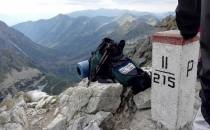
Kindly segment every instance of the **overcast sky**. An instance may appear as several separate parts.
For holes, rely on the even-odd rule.
[[[80,10],[93,9],[103,8],[120,9],[125,9],[141,11],[152,12],[157,12],[155,13],[161,12],[174,11],[177,4],[177,0],[0,0],[0,19],[10,25],[15,24],[15,23],[24,21],[41,19],[44,18],[49,18],[54,16],[60,13],[64,13],[63,14],[72,12]]]

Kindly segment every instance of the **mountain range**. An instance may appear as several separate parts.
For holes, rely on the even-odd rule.
[[[74,17],[84,16],[91,17],[102,16],[111,17],[115,17],[120,16],[126,14],[131,14],[137,16],[153,15],[160,19],[161,19],[167,16],[171,15],[175,15],[175,13],[173,12],[156,13],[146,12],[142,12],[130,10],[125,10],[121,9],[123,10],[117,9],[110,9],[100,8],[102,9],[90,10],[85,10],[73,12],[68,14],[69,16]]]
[[[147,38],[151,34],[159,30],[160,26],[165,26],[165,24],[161,25],[160,22],[159,17],[149,13],[142,13],[137,15],[137,12],[124,12],[121,10],[115,10],[111,15],[104,13],[102,17],[100,11],[106,11],[111,12],[114,10],[102,10],[104,9],[95,11],[95,16],[85,16],[85,11],[72,13],[66,15],[60,14],[50,19],[24,22],[11,27],[9,27],[1,21],[0,24],[0,54],[1,52],[0,61],[0,77],[2,77],[0,83],[4,82],[9,78],[8,74],[19,72],[24,72],[27,70],[33,74],[35,74],[34,78],[29,76],[31,80],[27,80],[27,83],[22,82],[24,78],[14,82],[10,87],[16,84],[24,88],[28,85],[28,82],[40,80],[40,85],[34,85],[36,86],[45,85],[43,91],[53,94],[57,94],[68,88],[69,85],[78,82],[79,78],[76,73],[76,63],[89,58],[91,53],[100,43],[104,37],[109,37],[117,41],[124,39],[127,43],[126,48],[126,54],[138,62],[138,59],[141,58],[141,62],[137,63],[141,66],[149,65],[151,57],[151,45]],[[142,48],[139,52],[137,47],[135,46]],[[91,10],[90,12],[94,14]]]
[[[70,60],[78,59],[82,59],[87,58],[87,54],[88,54],[98,46],[101,39],[105,37],[109,37],[113,39],[118,41],[122,39],[127,40],[134,40],[145,37],[150,33],[154,32],[154,25],[160,21],[154,16],[143,16],[141,17],[130,14],[125,14],[121,16],[115,17],[100,16],[92,17],[81,16],[77,17],[72,17],[65,15],[60,14],[50,19],[46,20],[41,20],[33,22],[27,22],[15,25],[14,28],[23,33],[35,42],[39,44],[56,50],[62,54],[62,55],[66,55],[72,59]]]

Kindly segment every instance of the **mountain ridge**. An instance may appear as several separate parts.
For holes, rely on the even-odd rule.
[[[30,89],[33,89],[37,87],[44,80],[44,76],[33,63],[28,53],[24,51],[30,46],[33,51],[32,47],[33,48],[36,48],[36,45],[32,43],[33,42],[29,40],[21,33],[16,32],[14,29],[10,28],[4,23],[0,21],[0,73],[0,91],[1,89],[0,97],[3,97],[8,94],[14,94],[18,91],[27,89],[31,90],[28,88],[33,87]],[[27,42],[28,46],[22,47],[22,41]],[[32,87],[34,86],[32,85],[37,84],[37,86]],[[37,81],[34,80],[36,79]]]
[[[91,18],[83,16],[78,17],[76,18],[72,18],[70,17],[68,18],[74,21],[68,22],[68,25],[62,23],[62,20],[56,23],[64,26],[60,26],[57,28],[52,26],[54,25],[50,25],[47,30],[43,29],[45,24],[44,23],[40,23],[40,21],[34,22],[33,22],[34,24],[26,23],[20,24],[13,26],[16,29],[22,32],[38,43],[44,45],[48,44],[48,47],[51,47],[59,50],[65,48],[69,45],[71,45],[73,49],[74,48],[79,44],[83,44],[84,46],[84,42],[81,42],[81,39],[85,39],[83,41],[94,43],[105,37],[112,37],[113,35],[113,31],[118,28],[125,28],[122,26],[126,23],[125,22],[129,23],[129,19],[130,21],[132,17],[134,21],[141,21],[141,23],[146,23],[145,26],[149,26],[150,25],[150,21],[153,21],[153,25],[159,21],[156,18],[152,16],[147,18],[144,16],[140,18],[136,16],[128,14],[124,14],[124,15],[115,18],[109,17],[99,16]],[[50,23],[50,21],[55,21],[56,18],[60,18],[57,16],[45,21],[48,21],[48,27]],[[56,30],[58,31],[54,31],[60,33],[54,34],[53,35],[52,30]],[[39,34],[36,30],[43,30]],[[46,36],[46,35],[48,31],[50,37]],[[119,37],[121,38],[115,39],[116,40],[123,39],[123,37]],[[140,35],[144,33],[142,32],[137,34]],[[152,28],[147,29],[152,31]],[[30,26],[26,25],[28,24],[32,24]],[[144,31],[139,25],[140,29]],[[33,36],[33,34],[37,35],[39,36]],[[40,36],[45,38],[39,38]],[[63,16],[67,17],[68,16],[62,15]],[[35,24],[40,24],[36,26]],[[77,45],[73,44],[77,43]],[[95,47],[97,46],[93,46],[93,48]],[[27,30],[24,29],[27,28]],[[45,34],[44,36],[42,35]],[[91,43],[86,43],[89,44]]]
[[[150,12],[145,12],[133,10],[119,9],[109,9],[102,8],[98,9],[93,9],[87,10],[77,11],[67,14],[68,15],[72,17],[85,16],[92,17],[99,16],[103,16],[114,17],[122,15],[127,13],[132,14],[136,16],[150,15],[154,15],[158,17],[160,19],[161,19],[169,15],[175,15],[175,13],[171,11],[167,12],[160,13]]]
[[[0,77],[0,88],[2,92],[0,96],[10,93],[13,94],[20,90],[32,89],[36,89],[40,85],[46,84],[47,83],[50,87],[55,80],[64,86],[66,81],[60,80],[58,74],[55,78],[55,74],[56,73],[52,72],[60,69],[56,65],[59,59],[60,62],[60,57],[58,57],[58,53],[51,49],[42,46],[37,44],[32,41],[22,33],[8,26],[4,23],[0,21]],[[58,90],[62,92],[62,89]],[[54,92],[56,93],[56,89]]]

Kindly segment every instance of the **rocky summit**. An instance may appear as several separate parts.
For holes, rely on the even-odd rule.
[[[164,130],[161,126],[151,120],[151,110],[150,89],[147,90],[136,95],[133,95],[131,90],[128,88],[123,88],[119,83],[102,84],[97,82],[87,85],[88,81],[84,80],[78,84],[74,87],[69,88],[58,96],[50,96],[43,92],[37,90],[24,93],[20,91],[15,97],[7,96],[0,105],[0,130]],[[199,85],[198,83],[195,110],[197,110],[200,103],[198,96]],[[190,130],[190,125],[183,129],[184,130]]]

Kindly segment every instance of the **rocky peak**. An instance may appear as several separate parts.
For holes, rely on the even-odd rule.
[[[0,29],[5,28],[7,26],[4,22],[0,21]]]
[[[22,130],[163,130],[163,128],[152,121],[151,116],[151,112],[150,89],[147,90],[136,95],[133,95],[131,90],[128,88],[123,88],[119,83],[111,84],[92,83],[87,87],[87,80],[84,80],[74,87],[69,88],[58,96],[50,96],[43,92],[39,91],[31,91],[26,93],[20,92],[14,97],[8,96],[0,105],[0,129],[9,130],[15,130],[13,129]],[[188,130],[187,128],[182,130]]]
[[[107,84],[93,83],[87,87],[87,81],[83,81],[76,86],[77,87],[70,88],[58,96],[50,96],[40,91],[32,91],[25,93],[20,93],[13,98],[10,96],[5,99],[1,104],[0,111],[0,129],[6,129],[15,127],[20,128],[17,130],[103,130],[115,130],[123,128],[128,128],[138,108],[141,109],[145,109],[150,108],[150,102],[148,96],[141,99],[142,94],[134,96],[129,89],[125,89],[119,84]],[[149,90],[144,93],[149,93]]]
[[[115,19],[118,23],[119,25],[123,25],[127,23],[131,23],[136,20],[137,20],[137,17],[131,14],[127,13],[123,15],[119,17],[118,17]]]
[[[176,20],[175,16],[171,15],[168,16],[161,21],[157,26],[163,28],[165,28],[167,30],[173,30],[177,29]]]
[[[53,20],[51,19],[62,20],[71,20],[71,17],[67,15],[62,14],[58,14],[58,15],[50,19]]]

